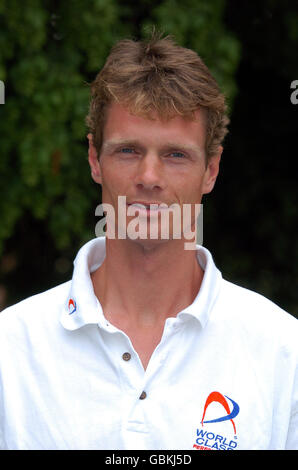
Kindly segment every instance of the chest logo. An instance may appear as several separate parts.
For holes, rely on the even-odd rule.
[[[238,415],[239,411],[239,405],[235,401],[228,397],[223,395],[217,391],[210,393],[206,400],[203,413],[201,424],[208,423],[222,422],[223,421],[230,420],[232,424],[234,429],[234,433],[236,434],[236,427],[233,419]],[[204,422],[206,411],[209,405],[214,402],[219,402],[224,408],[227,413],[225,416],[210,420]],[[233,407],[231,411],[229,405],[226,399],[226,398],[230,401]]]
[[[197,429],[196,438],[196,442],[193,446],[194,449],[201,450],[233,450],[237,448],[237,440],[236,427],[233,419],[239,414],[239,405],[233,400],[227,396],[213,390],[208,396],[205,402],[201,422],[201,429]],[[209,427],[204,429],[204,425],[208,423],[219,423],[226,421],[230,421],[233,427],[234,435],[229,437],[220,434],[216,434],[214,429]],[[213,419],[205,419],[206,414],[208,407],[213,403],[218,403],[223,407],[226,413],[222,416],[218,407],[213,411]],[[216,417],[217,413],[221,416]],[[230,439],[233,437],[234,440]]]

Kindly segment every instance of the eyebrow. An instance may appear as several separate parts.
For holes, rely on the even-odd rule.
[[[123,140],[119,140],[111,140],[104,143],[102,147],[103,151],[110,151],[114,149],[119,146],[123,146],[127,145],[137,147],[144,151],[145,147],[139,141],[132,139],[127,139]],[[162,144],[161,150],[173,150],[178,149],[187,152],[197,153],[201,154],[202,150],[199,146],[191,145],[187,145],[177,142],[167,142]]]

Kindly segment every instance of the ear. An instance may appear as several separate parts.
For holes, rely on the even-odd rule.
[[[217,153],[211,157],[210,157],[204,177],[203,182],[202,192],[203,194],[207,194],[211,192],[215,184],[219,171],[219,166],[223,149],[223,147],[219,145]]]
[[[91,133],[90,132],[87,136],[89,143],[88,155],[88,159],[91,171],[91,175],[94,181],[99,184],[102,184],[101,169],[98,158],[96,149],[95,148],[93,144],[93,137]]]

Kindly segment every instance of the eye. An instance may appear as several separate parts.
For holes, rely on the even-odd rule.
[[[135,150],[133,148],[125,147],[124,148],[120,148],[118,151],[118,152],[123,153],[133,153]]]
[[[175,157],[176,158],[184,158],[185,156],[185,154],[181,152],[175,151],[176,152],[172,152],[170,155]]]

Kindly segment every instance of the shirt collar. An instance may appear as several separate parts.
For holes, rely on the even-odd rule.
[[[64,306],[61,318],[61,322],[64,327],[69,330],[75,330],[87,324],[101,324],[106,323],[100,303],[95,295],[90,274],[96,270],[103,262],[105,258],[105,237],[98,237],[87,242],[78,252],[74,261],[74,270],[69,293]]]
[[[75,330],[87,324],[97,324],[105,328],[107,324],[100,303],[95,295],[90,274],[96,270],[103,263],[106,254],[105,245],[105,237],[98,237],[87,242],[79,251],[74,261],[74,270],[69,293],[64,305],[61,317],[61,322],[64,328],[68,330]],[[195,317],[204,328],[211,310],[218,295],[222,279],[220,271],[216,267],[210,252],[204,247],[197,245],[196,248],[198,261],[204,272],[202,283],[199,291],[192,304],[178,314],[181,318],[184,313]]]
[[[200,288],[198,293],[191,305],[182,310],[178,315],[181,317],[185,314],[188,314],[196,318],[200,323],[203,328],[206,324],[210,314],[218,296],[220,290],[222,278],[221,272],[217,268],[214,263],[211,253],[206,248],[196,244],[197,258],[198,262],[203,270],[204,274]]]

